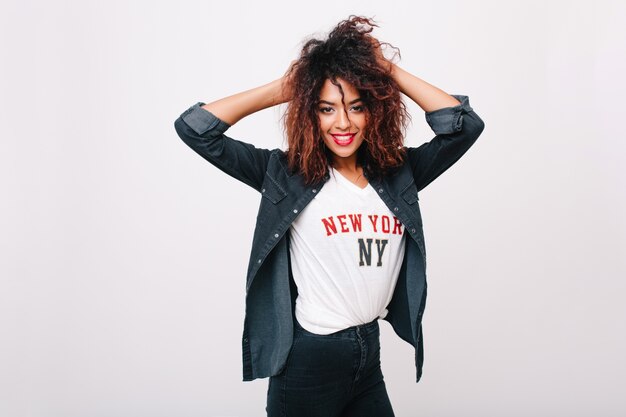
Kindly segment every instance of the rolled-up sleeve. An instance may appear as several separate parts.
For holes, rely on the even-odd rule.
[[[267,166],[272,150],[256,147],[250,143],[228,137],[224,134],[231,126],[206,109],[202,108],[205,102],[197,102],[182,113],[176,120],[174,124],[175,129],[180,138],[191,148],[206,160],[224,172],[233,177],[260,191],[262,186]]]
[[[181,116],[185,123],[195,131],[198,135],[206,137],[207,133],[211,136],[219,135],[223,133],[231,127],[227,122],[223,121],[209,111],[202,108],[205,103],[201,102],[197,102],[184,112],[183,112]]]
[[[442,108],[425,114],[426,121],[436,135],[433,139],[417,147],[410,147],[406,148],[418,192],[428,185],[460,159],[476,141],[484,129],[484,122],[476,113],[471,106],[467,95],[452,95],[461,103],[456,106]]]
[[[452,107],[448,107],[425,113],[425,117],[427,122],[435,134],[445,134],[460,131],[462,127],[462,114],[473,111],[469,103],[469,97],[465,95],[451,95],[461,103],[459,105]]]

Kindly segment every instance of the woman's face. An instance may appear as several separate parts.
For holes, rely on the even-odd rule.
[[[325,144],[333,152],[335,161],[339,166],[350,167],[356,164],[356,152],[363,142],[363,137],[366,120],[364,104],[356,87],[340,78],[336,81],[341,84],[345,97],[345,105],[341,102],[342,98],[339,88],[333,84],[327,79],[321,89],[317,112],[320,128]]]

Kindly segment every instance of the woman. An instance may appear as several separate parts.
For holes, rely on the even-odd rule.
[[[394,416],[380,367],[379,317],[389,322],[400,337],[415,347],[417,382],[421,376],[423,357],[422,317],[426,301],[425,248],[417,193],[451,166],[469,149],[484,129],[484,124],[470,106],[468,96],[450,95],[398,67],[382,55],[381,43],[369,34],[377,24],[364,17],[352,16],[338,24],[325,40],[308,40],[283,77],[265,85],[206,104],[198,101],[176,120],[175,129],[186,144],[219,169],[259,191],[262,195],[250,258],[246,289],[246,315],[242,340],[244,382],[269,376],[266,410],[269,416]],[[224,132],[243,117],[280,103],[288,103],[284,120],[289,149],[264,149],[226,136]],[[426,120],[437,135],[430,141],[416,148],[403,146],[403,132],[409,117],[399,92],[404,93],[426,111]]]

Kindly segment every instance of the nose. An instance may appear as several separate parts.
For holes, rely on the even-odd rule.
[[[337,117],[335,123],[337,129],[346,129],[350,127],[351,123],[351,122],[346,112],[342,110],[342,111],[337,112]]]

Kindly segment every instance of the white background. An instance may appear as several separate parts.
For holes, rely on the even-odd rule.
[[[413,349],[381,320],[382,368],[396,416],[623,416],[626,337],[625,105],[626,7],[616,2],[552,1],[306,2],[118,1],[3,1],[0,12],[0,415],[13,417],[264,416],[267,378],[243,383],[241,350],[246,270],[260,194],[204,161],[181,141],[172,126],[179,114],[198,101],[207,102],[270,82],[282,75],[307,36],[321,37],[351,13],[375,18],[380,26],[372,34],[401,49],[399,66],[451,94],[464,94],[487,125],[480,138],[462,159],[420,193],[428,257],[429,294],[424,318],[425,356],[423,380],[416,384]],[[267,148],[286,147],[279,121],[280,107],[250,115],[229,129],[230,136]],[[435,136],[424,120],[422,109],[405,96],[413,119],[405,144],[415,147]]]

